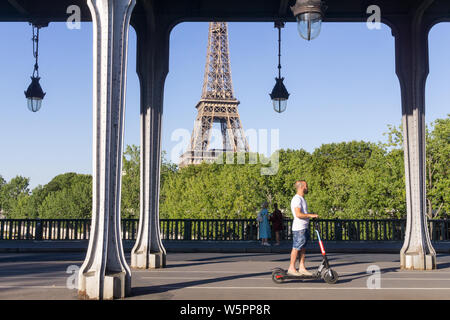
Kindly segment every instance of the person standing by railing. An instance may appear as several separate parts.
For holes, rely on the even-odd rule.
[[[269,214],[267,208],[269,203],[265,202],[262,204],[262,208],[261,210],[258,214],[257,219],[259,223],[259,237],[262,241],[261,244],[265,246],[270,246],[269,242],[268,244],[268,239],[270,238],[270,234],[271,232],[269,222]]]
[[[272,221],[272,227],[274,231],[276,240],[276,246],[280,245],[280,234],[283,229],[283,222],[284,218],[282,213],[278,208],[278,204],[274,202],[274,212],[271,214],[270,219],[271,223]]]

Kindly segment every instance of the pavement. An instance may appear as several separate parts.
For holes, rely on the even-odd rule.
[[[163,240],[163,244],[168,253],[196,253],[200,252],[209,253],[290,253],[292,246],[292,241],[283,241],[280,246],[274,246],[266,247],[261,245],[259,241],[184,241]],[[19,253],[36,252],[86,252],[88,244],[88,240],[69,240],[63,241],[55,240],[45,241],[23,240],[2,240],[0,243],[0,253],[13,252]],[[403,243],[402,241],[326,241],[325,246],[328,253],[399,253]],[[450,254],[450,241],[440,241],[438,242],[433,242],[433,246],[437,253],[446,253]],[[310,241],[307,246],[308,251],[314,253],[321,253],[317,241]],[[136,241],[124,240],[123,244],[125,252],[130,252]]]
[[[340,274],[338,283],[330,285],[318,280],[288,280],[281,284],[274,283],[271,278],[271,270],[276,267],[287,268],[289,256],[283,253],[170,253],[167,257],[167,268],[152,270],[132,270],[132,295],[125,299],[184,300],[260,300],[271,299],[292,300],[307,299],[318,300],[335,299],[352,300],[429,299],[450,299],[450,254],[437,254],[438,269],[430,271],[399,271],[399,254],[363,253],[356,254],[340,253],[329,253],[330,265]],[[75,276],[74,272],[82,263],[86,253],[66,252],[31,252],[27,253],[0,253],[0,299],[22,299],[69,300],[77,299],[77,289],[69,289],[74,283]],[[310,271],[319,265],[321,257],[318,253],[307,254],[307,265]],[[371,273],[369,268],[379,268],[379,273]],[[131,257],[126,253],[128,262]]]

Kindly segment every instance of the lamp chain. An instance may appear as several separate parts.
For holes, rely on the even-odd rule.
[[[32,24],[32,28],[33,38],[32,37],[33,45],[33,55],[35,59],[34,71],[33,72],[33,77],[39,77],[38,54],[39,56],[39,30],[40,28]]]
[[[281,78],[281,67],[282,69],[281,62],[281,30],[284,26],[284,22],[280,21],[276,21],[275,24],[275,26],[278,30],[278,62],[279,78]]]
[[[281,78],[281,67],[282,69],[281,62],[281,26],[278,26],[278,32],[279,40],[278,38],[279,45],[279,49],[278,47],[279,51],[278,55],[279,61],[278,65],[279,73],[279,78]]]

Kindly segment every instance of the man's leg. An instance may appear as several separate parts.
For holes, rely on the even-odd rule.
[[[291,252],[290,265],[288,271],[288,272],[292,273],[296,273],[295,263],[296,263],[297,258],[298,254],[298,250],[297,250],[293,248]]]
[[[306,270],[305,263],[305,256],[306,250],[307,249],[303,248],[300,250],[299,263],[299,271],[302,270],[300,271],[304,271]]]
[[[300,251],[299,273],[310,276],[310,275],[313,275],[308,271],[307,270],[305,266],[306,246],[309,240],[309,230],[305,230],[304,235],[302,246]]]

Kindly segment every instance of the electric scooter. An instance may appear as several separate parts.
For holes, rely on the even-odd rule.
[[[287,270],[281,268],[277,268],[273,269],[272,276],[273,281],[278,284],[283,282],[288,279],[307,280],[318,280],[322,279],[329,284],[335,284],[338,280],[339,277],[337,272],[330,267],[322,241],[320,235],[319,230],[319,226],[317,221],[314,222],[315,231],[317,235],[320,248],[323,259],[317,270],[311,275],[292,275],[287,273]]]

